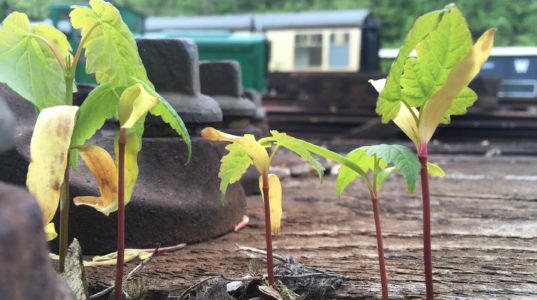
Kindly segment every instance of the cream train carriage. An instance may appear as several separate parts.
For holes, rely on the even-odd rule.
[[[223,30],[239,34],[246,34],[250,32],[263,32],[270,43],[270,51],[268,66],[269,85],[271,92],[283,97],[300,97],[302,85],[308,86],[311,76],[315,86],[321,78],[340,80],[349,74],[353,78],[357,73],[374,72],[379,70],[378,52],[380,47],[380,21],[368,10],[347,10],[343,11],[329,11],[286,13],[177,17],[147,17],[146,22],[146,32],[158,32],[180,30],[212,31],[217,30]]]

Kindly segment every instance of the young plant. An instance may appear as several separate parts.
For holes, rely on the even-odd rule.
[[[379,265],[381,281],[382,297],[384,300],[388,300],[388,284],[386,272],[380,216],[379,201],[378,194],[383,183],[387,178],[397,170],[402,174],[406,182],[408,191],[413,193],[420,167],[420,164],[413,152],[404,146],[396,145],[377,145],[361,147],[349,153],[347,158],[358,165],[361,169],[368,173],[359,177],[367,184],[372,204],[375,224]],[[358,178],[359,174],[353,171],[349,168],[343,165],[340,169],[337,179],[336,189],[339,198],[350,183]]]
[[[418,18],[403,43],[386,79],[373,81],[373,85],[380,93],[377,103],[376,112],[381,116],[384,123],[392,121],[406,134],[415,145],[421,166],[421,175],[423,206],[423,225],[424,265],[427,299],[433,299],[434,293],[433,287],[431,241],[430,204],[427,163],[428,159],[428,144],[439,124],[449,124],[451,115],[462,115],[476,101],[477,95],[467,86],[478,73],[488,57],[493,44],[495,29],[488,29],[472,47],[472,38],[465,19],[455,5],[448,5],[442,10],[430,12]],[[414,49],[417,57],[408,57]]]
[[[7,16],[0,31],[0,80],[34,105],[38,115],[31,143],[31,159],[27,179],[28,188],[38,201],[42,209],[46,234],[49,240],[56,236],[53,223],[49,223],[60,205],[60,272],[63,272],[67,243],[67,229],[70,200],[68,187],[69,179],[68,161],[76,170],[79,149],[82,144],[93,136],[106,120],[119,116],[121,128],[115,140],[116,157],[119,161],[118,175],[109,175],[116,169],[108,168],[107,184],[117,179],[117,197],[113,192],[113,188],[103,190],[103,182],[98,181],[102,197],[79,197],[75,204],[87,204],[95,207],[105,214],[118,210],[118,247],[122,248],[124,233],[124,205],[130,198],[138,175],[137,154],[141,149],[144,120],[147,112],[160,117],[180,135],[187,145],[190,159],[191,147],[190,138],[182,121],[173,108],[154,90],[139,56],[134,37],[123,22],[117,9],[107,2],[100,0],[90,0],[90,7],[74,6],[70,15],[73,28],[81,30],[82,38],[74,56],[70,53],[71,47],[63,33],[48,25],[31,25],[26,14],[15,12]],[[99,86],[91,92],[80,108],[72,105],[75,69],[82,53],[85,49],[87,73],[94,73]],[[116,284],[116,299],[121,299],[122,249],[119,249],[118,256]]]
[[[413,194],[420,167],[420,163],[412,151],[404,146],[396,145],[382,145],[366,146],[355,149],[345,157],[354,163],[366,173],[360,174],[343,164],[339,171],[336,183],[337,195],[339,197],[349,185],[359,177],[363,180],[367,187],[369,192],[372,204],[375,224],[382,293],[383,299],[388,299],[388,284],[385,263],[383,243],[381,227],[379,203],[379,192],[384,181],[395,172],[399,171],[403,176],[407,185],[408,192]],[[435,175],[442,176],[444,172],[436,165],[430,164],[430,168],[433,170]]]
[[[254,165],[260,175],[259,182],[260,188],[264,202],[265,222],[265,230],[267,257],[267,266],[268,282],[273,287],[275,283],[273,268],[272,234],[276,235],[280,232],[282,212],[282,189],[279,178],[274,174],[269,174],[269,169],[271,161],[277,151],[280,147],[284,147],[292,151],[306,160],[313,166],[321,179],[322,177],[324,168],[322,166],[303,145],[301,140],[296,139],[276,131],[271,131],[272,137],[265,138],[257,141],[253,135],[247,134],[241,137],[232,135],[222,132],[210,127],[202,129],[201,136],[209,140],[231,142],[226,148],[228,152],[221,160],[220,170],[218,175],[221,180],[220,184],[221,198],[223,202],[228,185],[239,181],[242,176],[250,165]],[[271,154],[267,153],[267,147],[272,148]]]

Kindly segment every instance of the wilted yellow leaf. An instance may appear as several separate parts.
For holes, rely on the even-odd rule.
[[[146,115],[146,113],[158,104],[158,99],[147,92],[142,84],[138,83],[124,90],[120,97],[118,109],[121,128],[129,129],[141,118]]]
[[[368,81],[379,94],[381,93],[385,86],[387,78],[383,78],[382,79],[374,80],[371,79]]]
[[[438,164],[430,162],[427,162],[428,173],[432,176],[435,177],[443,177],[447,174],[445,172]]]
[[[52,223],[47,224],[44,229],[45,233],[46,242],[47,241],[49,241],[55,239],[58,235],[55,230],[54,223],[50,222]]]
[[[419,117],[419,113],[417,109],[411,108],[414,115],[411,112],[407,106],[401,101],[399,111],[395,119],[393,119],[394,123],[412,140],[418,148],[419,136],[418,129],[418,125],[415,118]],[[369,80],[369,82],[375,89],[380,95],[386,83],[386,78],[375,80]]]
[[[241,137],[225,133],[215,129],[211,127],[206,127],[201,132],[201,136],[209,140],[216,141],[224,141],[236,143],[240,144],[244,148],[248,155],[252,160],[254,165],[259,172],[261,174],[268,171],[270,163],[269,156],[266,149],[257,141],[253,135],[247,134]]]
[[[125,191],[125,205],[129,204],[136,183],[139,170],[137,162],[137,155],[141,148],[141,141],[135,132],[127,133],[126,142],[125,153],[124,157],[125,169],[124,183]],[[115,154],[119,153],[118,149],[118,145],[119,133],[115,137]],[[116,155],[116,165],[118,164]]]
[[[407,106],[401,103],[399,112],[393,122],[410,138],[414,144],[418,147],[419,140],[419,136],[418,125],[416,121],[415,117],[419,117],[419,113],[416,108],[411,108],[414,114],[414,116]]]
[[[116,167],[112,158],[107,151],[100,147],[95,145],[86,145],[75,147],[79,151],[82,158],[96,179],[97,184],[101,195],[97,197],[93,196],[83,196],[75,197],[74,200],[75,205],[87,205],[92,207],[104,214],[108,215],[112,212],[117,210],[117,200],[118,184]]]
[[[105,266],[109,266],[116,265],[117,261],[117,251],[115,252],[100,256],[96,256],[92,258],[92,261],[84,261],[83,264],[86,267]],[[125,249],[124,254],[124,262],[127,263],[135,259],[135,258],[139,258],[140,260],[144,260],[150,257],[153,253],[153,252],[141,249]]]
[[[282,189],[280,181],[278,177],[274,174],[268,174],[269,189],[270,216],[272,233],[276,235],[280,232],[282,213]],[[262,176],[259,176],[259,185],[261,192],[263,183]],[[263,198],[264,200],[264,194]]]
[[[494,35],[497,30],[493,28],[486,31],[479,39],[471,49],[464,59],[450,72],[445,83],[430,99],[422,110],[419,127],[420,139],[420,144],[427,144],[431,138],[442,119],[442,116],[447,112],[456,96],[462,91],[479,72],[483,63],[487,60],[494,41]]]
[[[64,182],[64,176],[67,165],[67,156],[75,123],[78,107],[74,106],[55,106],[42,110],[37,119],[31,141],[30,150],[31,160],[28,171],[26,184],[30,192],[37,200],[41,208],[43,215],[44,226],[48,225],[54,216],[58,207],[61,188]]]

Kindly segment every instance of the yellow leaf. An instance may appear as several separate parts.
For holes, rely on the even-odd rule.
[[[373,80],[372,79],[368,81],[374,88],[379,94],[381,93],[385,86],[386,82],[386,78],[381,78],[383,79]]]
[[[414,117],[407,106],[402,102],[401,102],[399,111],[396,117],[393,121],[414,143],[418,148],[419,137],[418,130],[418,126]],[[369,80],[369,82],[375,89],[380,94],[384,88],[386,81],[385,77],[384,79],[373,80]],[[419,117],[419,113],[418,110],[412,107],[411,109],[416,117]]]
[[[119,119],[121,127],[122,128],[130,129],[141,118],[146,115],[146,113],[158,104],[158,99],[147,92],[142,84],[138,83],[124,90],[120,97],[118,110],[119,114]]]
[[[401,103],[399,111],[395,119],[393,120],[396,125],[411,139],[414,144],[418,147],[419,139],[418,126],[415,119],[413,115],[406,105]],[[411,108],[415,116],[419,118],[419,112],[415,108]]]
[[[268,171],[270,162],[269,156],[266,149],[257,141],[256,141],[254,136],[247,134],[241,137],[225,133],[215,129],[211,127],[206,127],[201,132],[201,136],[209,140],[216,141],[224,141],[236,143],[240,144],[245,149],[249,156],[252,160],[254,165],[259,172],[261,174]]]
[[[446,174],[444,170],[437,164],[436,163],[428,162],[427,164],[428,172],[431,176],[436,177],[444,177]]]
[[[419,142],[424,145],[428,143],[442,119],[442,116],[447,112],[456,96],[462,91],[479,72],[483,63],[487,60],[494,41],[494,35],[497,30],[493,28],[486,31],[479,39],[471,49],[464,59],[460,62],[455,67],[449,74],[445,83],[431,98],[426,104],[421,113],[421,117],[419,127],[420,136]]]
[[[46,242],[47,241],[54,240],[57,236],[57,234],[55,230],[54,223],[50,222],[52,223],[47,224],[44,229],[45,233]]]
[[[44,226],[48,224],[54,216],[58,207],[60,195],[60,190],[64,182],[64,175],[67,165],[67,156],[75,123],[78,107],[74,106],[56,106],[43,109],[39,115],[35,125],[30,147],[31,162],[28,168],[28,171],[26,184],[30,192],[37,200],[41,208],[43,215]]]
[[[95,145],[85,145],[83,146],[73,147],[80,151],[80,155],[96,179],[97,184],[101,195],[97,197],[93,196],[83,196],[75,197],[74,200],[75,205],[87,205],[92,207],[104,214],[108,216],[109,213],[117,210],[117,201],[118,183],[116,165],[115,167],[114,161],[107,151],[100,147]]]
[[[282,213],[282,189],[280,181],[278,177],[274,174],[268,174],[269,190],[269,195],[270,213],[271,225],[272,233],[276,235],[280,232]],[[259,185],[261,192],[263,183],[262,176],[259,176]],[[264,194],[263,198],[264,200]]]
[[[84,261],[83,264],[85,267],[106,266],[111,266],[116,265],[117,259],[117,251],[115,252],[100,256],[96,256],[92,258],[92,261]],[[152,255],[152,253],[142,249],[125,249],[124,254],[125,264],[137,258],[141,260],[145,260]]]

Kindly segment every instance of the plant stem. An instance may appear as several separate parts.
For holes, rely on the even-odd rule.
[[[64,175],[64,181],[62,187],[60,199],[60,222],[59,245],[59,272],[63,273],[65,269],[65,259],[67,254],[68,244],[68,233],[69,213],[70,203],[69,180],[69,165],[67,164]],[[67,155],[67,161],[69,161],[69,155]]]
[[[275,282],[273,268],[273,259],[272,238],[271,221],[270,212],[269,189],[268,172],[264,171],[262,175],[262,189],[264,202],[265,218],[265,235],[266,239],[267,261],[267,271],[269,284],[274,287]]]
[[[76,71],[77,64],[81,56],[82,51],[88,38],[96,27],[101,24],[98,22],[94,24],[82,38],[77,48],[74,58],[73,57],[71,68]]]
[[[422,189],[423,211],[423,240],[424,262],[424,266],[426,289],[426,300],[432,300],[434,297],[432,267],[431,235],[430,199],[427,164],[428,159],[426,150],[421,152],[418,157],[421,164],[421,183]]]
[[[122,288],[124,261],[124,254],[125,246],[124,242],[125,226],[125,216],[124,193],[124,162],[126,139],[126,130],[122,128],[119,133],[118,146],[118,157],[118,203],[117,226],[117,258],[116,267],[115,290],[115,300],[122,300]]]
[[[375,224],[377,244],[377,247],[379,263],[381,281],[382,295],[383,300],[388,300],[388,285],[386,271],[384,251],[380,217],[380,211],[378,201],[376,194],[370,191],[371,195],[371,200],[373,208]]]
[[[66,159],[67,163],[64,175],[64,180],[61,192],[60,201],[60,223],[59,246],[59,272],[63,274],[65,267],[65,260],[67,252],[68,246],[68,234],[69,218],[70,202],[69,179],[69,166],[70,156],[68,152]],[[72,105],[73,93],[73,82],[74,78],[72,73],[70,69],[67,68],[65,76],[66,91],[65,98],[65,105]]]

